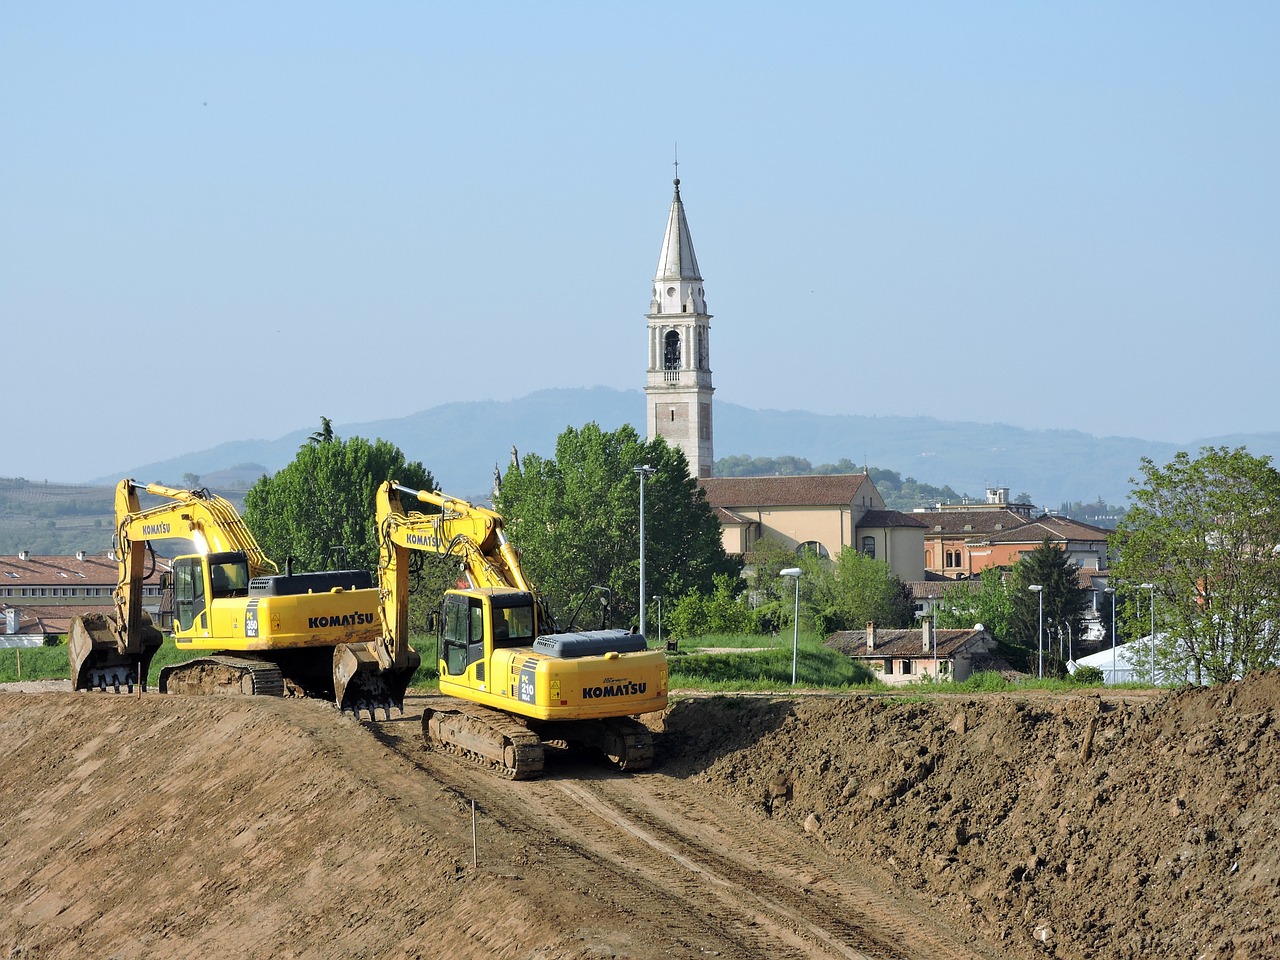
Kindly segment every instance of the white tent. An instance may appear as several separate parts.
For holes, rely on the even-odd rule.
[[[1138,668],[1143,668],[1144,675],[1149,674],[1150,638],[1142,638],[1137,641],[1105,649],[1095,654],[1069,661],[1067,665],[1068,671],[1074,674],[1079,667],[1088,666],[1096,667],[1102,671],[1105,685],[1133,682],[1139,682]]]

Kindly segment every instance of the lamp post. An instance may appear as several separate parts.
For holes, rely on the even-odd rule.
[[[640,562],[639,581],[639,632],[644,637],[646,628],[645,613],[645,538],[644,533],[645,517],[644,502],[645,478],[654,473],[655,469],[647,465],[633,467],[633,471],[639,475],[640,481],[639,512],[639,556]]]
[[[1116,634],[1116,592],[1115,588],[1109,586],[1103,589],[1105,593],[1111,596],[1112,615],[1111,620],[1112,652],[1111,683],[1116,683],[1116,645],[1117,641]]]
[[[1037,594],[1039,611],[1038,620],[1038,657],[1039,661],[1038,672],[1039,678],[1043,679],[1043,585],[1034,584],[1027,586],[1029,590]]]
[[[1155,647],[1156,643],[1155,630],[1154,607],[1154,594],[1155,584],[1150,582],[1140,584],[1140,589],[1146,589],[1150,591],[1149,599],[1151,631],[1150,639],[1151,647],[1150,659],[1151,683],[1154,687],[1156,683],[1155,664]]]
[[[658,646],[662,647],[662,596],[656,596],[655,600],[658,612]]]
[[[803,570],[799,568],[787,568],[780,571],[781,576],[795,578],[795,603],[794,614],[793,655],[792,685],[796,685],[797,679],[798,653],[798,620],[799,598],[799,580]]]

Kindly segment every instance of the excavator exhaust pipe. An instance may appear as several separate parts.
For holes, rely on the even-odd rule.
[[[382,710],[390,721],[392,706],[402,714],[405,694],[413,675],[421,664],[421,658],[412,648],[408,649],[405,667],[386,666],[377,654],[377,641],[338,645],[334,651],[334,677],[335,699],[341,711],[351,710],[358,719],[362,711],[367,711],[370,719],[376,719],[375,710]]]
[[[121,653],[117,622],[104,614],[88,614],[72,620],[68,642],[71,679],[75,690],[105,690],[109,688],[118,693],[123,686],[130,693],[137,684],[144,692],[147,687],[147,677],[152,659],[163,642],[163,635],[153,625],[149,615],[144,612],[137,651]]]

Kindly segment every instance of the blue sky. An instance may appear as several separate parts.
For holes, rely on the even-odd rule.
[[[453,400],[510,399],[544,387],[644,385],[645,319],[679,148],[681,187],[712,314],[712,362],[718,398],[753,407],[973,420],[1181,442],[1218,434],[1275,430],[1280,318],[1280,5],[1268,3],[556,4],[11,3],[0,27],[0,341],[10,413],[30,402],[40,416],[6,421],[0,476],[74,480],[243,438],[274,438],[295,429],[400,416]]]

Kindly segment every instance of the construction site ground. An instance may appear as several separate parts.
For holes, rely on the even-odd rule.
[[[667,713],[644,718],[659,735],[654,769],[626,776],[584,757],[553,748],[543,779],[513,783],[426,748],[419,733],[424,697],[411,695],[402,718],[359,722],[324,702],[274,698],[141,696],[40,691],[0,693],[0,958],[531,958],[928,958],[1254,958],[1280,956],[1280,676],[1266,673],[1226,686],[1177,692],[935,696],[676,696]]]

